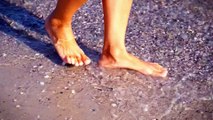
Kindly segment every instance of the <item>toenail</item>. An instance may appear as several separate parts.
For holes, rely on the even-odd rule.
[[[90,60],[86,60],[85,63],[87,65],[92,61]]]
[[[80,62],[79,65],[82,66],[83,64],[83,62]]]
[[[166,77],[168,73],[167,69],[165,72],[164,70],[163,77]]]
[[[72,62],[70,58],[67,57],[67,62],[70,63]]]
[[[79,66],[78,62],[77,64],[76,62],[75,66]]]
[[[71,58],[71,64],[75,64],[75,62],[74,58]]]

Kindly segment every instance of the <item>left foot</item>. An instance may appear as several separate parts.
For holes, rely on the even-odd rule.
[[[77,66],[88,65],[91,61],[85,54],[81,48],[79,47],[74,38],[74,36],[71,27],[70,21],[66,22],[62,22],[62,20],[55,18],[52,14],[46,19],[45,23],[45,27],[48,33],[48,34],[53,42],[54,46],[56,49],[59,55],[64,62],[70,64]]]
[[[130,54],[126,52],[121,52],[118,50],[114,50],[114,51],[110,53],[108,52],[103,52],[99,61],[99,65],[103,67],[112,68],[125,68],[135,70],[143,74],[148,75],[154,76],[157,77],[166,77],[168,72],[167,69],[163,68],[163,67],[156,63],[146,62],[141,60]]]

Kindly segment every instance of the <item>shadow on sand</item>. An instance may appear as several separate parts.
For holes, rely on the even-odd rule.
[[[16,6],[15,4],[12,4],[4,0],[0,0],[0,30],[8,35],[15,37],[18,41],[27,45],[28,46],[33,50],[41,54],[42,54],[56,64],[61,65],[62,61],[56,52],[52,44],[49,43],[38,39],[30,35],[28,31],[32,31],[39,35],[37,36],[46,36],[47,34],[44,28],[44,20],[34,15],[30,12],[28,11],[24,8],[20,6]],[[83,44],[83,43],[78,40],[78,44],[93,61],[97,61],[97,57],[93,57],[99,55],[100,53],[94,50],[89,48]],[[16,30],[16,28],[11,21],[13,21],[17,23],[18,27]]]

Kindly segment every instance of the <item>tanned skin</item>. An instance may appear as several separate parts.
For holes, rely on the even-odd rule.
[[[163,67],[156,63],[146,62],[128,53],[125,47],[125,35],[129,16],[132,3],[132,0],[103,0],[104,22],[104,44],[101,56],[98,63],[100,67],[113,68],[125,68],[134,70],[146,75],[149,75],[159,77],[166,77],[167,73],[167,69],[163,68]],[[85,54],[76,42],[74,36],[71,23],[72,21],[72,17],[75,13],[87,0],[58,0],[57,5],[54,11],[50,14],[45,23],[45,27],[59,55],[64,62],[78,66],[86,65],[90,64],[91,60]]]

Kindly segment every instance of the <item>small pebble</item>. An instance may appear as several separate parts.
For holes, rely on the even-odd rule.
[[[8,55],[5,53],[3,53],[2,56],[5,57]]]
[[[143,110],[146,112],[148,111],[148,105],[146,105]]]
[[[72,117],[65,117],[65,119],[63,120],[72,120]]]
[[[25,94],[23,93],[25,92],[20,92],[21,95]]]
[[[40,115],[37,115],[37,119],[40,119]]]
[[[70,89],[68,87],[64,87],[65,91],[66,90]]]
[[[16,108],[20,108],[21,106],[20,105],[16,105]]]
[[[53,67],[51,70],[52,74],[53,73],[55,69]]]
[[[18,99],[13,99],[13,102],[16,102],[17,100]]]
[[[33,65],[33,68],[37,68],[36,64],[34,67]]]
[[[35,56],[39,56],[41,54],[37,53],[36,52]]]
[[[46,78],[46,79],[51,77],[49,75],[45,75],[44,78]]]
[[[43,93],[47,91],[45,90],[44,88],[41,92]]]
[[[71,91],[72,94],[76,94],[76,91],[74,90]]]
[[[37,68],[41,69],[43,68],[43,67],[42,65]]]
[[[40,82],[40,85],[44,86],[42,85],[46,84],[44,82]]]
[[[113,107],[117,107],[117,104],[113,103],[110,105]]]
[[[113,114],[111,115],[115,118],[118,118],[119,116],[115,114]]]

